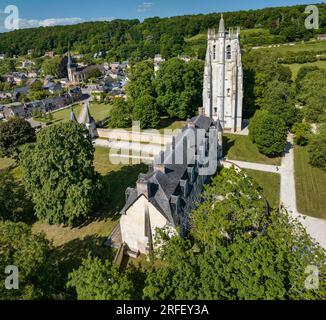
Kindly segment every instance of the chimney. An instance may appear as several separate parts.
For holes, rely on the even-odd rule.
[[[146,196],[148,198],[150,198],[151,194],[150,193],[150,184],[148,180],[147,181],[143,175],[140,175],[138,180],[137,183],[137,192],[138,196],[142,195],[142,194]]]
[[[203,107],[199,107],[198,110],[199,117],[200,116],[205,116],[205,109]]]

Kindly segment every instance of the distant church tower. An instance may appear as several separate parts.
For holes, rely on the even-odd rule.
[[[242,127],[243,91],[243,72],[241,59],[240,38],[240,29],[238,28],[236,33],[225,31],[225,26],[223,17],[222,15],[220,22],[218,34],[214,29],[208,30],[208,43],[206,56],[204,82],[203,99],[203,107],[205,115],[215,120],[219,120],[224,130],[234,132],[241,131]]]

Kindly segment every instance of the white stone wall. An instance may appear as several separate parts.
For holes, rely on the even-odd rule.
[[[149,202],[145,196],[142,196],[127,210],[126,215],[122,215],[120,222],[122,237],[123,240],[128,246],[132,251],[139,252],[143,254],[148,254],[149,247],[150,241],[155,241],[155,232],[157,228],[162,229],[167,226],[167,221],[165,217]],[[148,224],[148,220],[146,223],[146,212],[148,212],[149,221],[151,230],[151,235],[146,235],[146,225]]]

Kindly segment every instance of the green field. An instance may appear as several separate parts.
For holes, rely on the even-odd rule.
[[[318,67],[322,69],[326,69],[326,61],[323,61],[322,60],[318,61],[309,63],[299,64],[283,64],[286,66],[290,67],[290,68],[292,72],[292,79],[295,80],[296,80],[299,70],[302,67],[314,66]]]
[[[250,176],[255,179],[255,180],[263,189],[263,193],[272,208],[276,209],[279,207],[280,203],[280,175],[272,173],[269,173],[258,171],[246,169],[244,171]]]
[[[90,112],[93,117],[96,121],[101,121],[109,117],[111,108],[110,104],[91,103],[90,106]],[[52,113],[54,118],[53,123],[60,122],[67,122],[70,120],[71,110],[72,109],[68,108],[63,110],[57,111]],[[77,105],[73,107],[77,119],[81,111],[82,106],[81,105]]]
[[[283,54],[287,52],[291,52],[310,51],[321,51],[326,50],[326,41],[320,41],[312,40],[308,42],[298,42],[294,45],[292,46],[286,45],[282,45],[282,44],[278,47],[264,48],[256,49],[259,50],[263,50],[261,51],[267,50],[271,52],[277,52],[281,54]]]
[[[234,160],[250,162],[266,164],[273,165],[281,165],[281,160],[279,157],[275,158],[269,158],[259,152],[257,146],[253,144],[249,136],[241,136],[239,135],[225,134],[223,143],[224,155],[230,160]]]
[[[309,163],[309,157],[308,152],[306,147],[295,146],[295,169],[296,183],[297,203],[298,211],[303,214],[315,217],[320,218],[326,219],[326,173],[322,170],[312,167]]]

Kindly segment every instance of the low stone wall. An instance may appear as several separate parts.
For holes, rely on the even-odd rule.
[[[115,129],[97,129],[98,137],[104,139],[115,141],[128,141],[146,143],[157,144],[162,145],[166,145],[172,142],[173,136],[171,135],[165,135],[156,133],[140,132],[129,132],[125,130]]]

